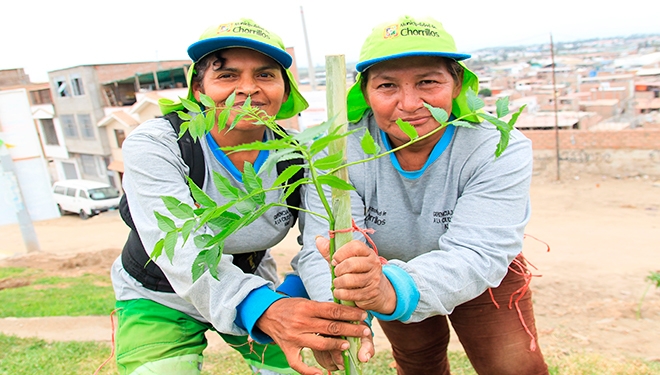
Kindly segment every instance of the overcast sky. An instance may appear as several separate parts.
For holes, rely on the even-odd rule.
[[[307,53],[300,10],[303,6],[313,65],[323,65],[326,54],[345,54],[347,62],[357,60],[362,42],[374,26],[404,14],[415,16],[430,16],[442,22],[455,39],[459,52],[468,52],[485,47],[523,45],[549,42],[551,34],[555,42],[598,37],[621,36],[642,33],[660,33],[660,0],[626,0],[613,3],[591,0],[559,0],[544,2],[521,0],[494,1],[490,0],[455,1],[403,0],[364,1],[356,0],[251,0],[225,1],[194,0],[188,1],[146,0],[83,1],[79,0],[14,0],[3,4],[0,25],[0,69],[24,68],[34,82],[46,81],[48,71],[80,65],[179,59],[187,59],[186,49],[209,26],[232,21],[242,17],[251,18],[262,26],[280,35],[287,46],[294,47],[298,66],[307,66]]]

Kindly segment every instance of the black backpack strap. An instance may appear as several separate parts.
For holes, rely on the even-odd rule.
[[[279,161],[276,165],[278,176],[291,165],[302,165],[305,161],[301,158],[297,158],[293,159]],[[301,207],[302,199],[301,201],[300,191],[301,187],[299,185],[295,191],[287,197],[286,201],[289,206],[297,207]],[[301,169],[288,180],[288,184],[292,184],[304,177],[304,169]],[[293,218],[292,226],[298,217],[299,210],[289,208]],[[276,133],[274,133],[277,140],[282,138]],[[278,125],[278,126],[282,131],[286,132],[285,129]]]
[[[146,288],[154,291],[174,293],[173,289],[162,271],[149,257],[142,243],[131,216],[127,199],[124,193],[121,199],[119,208],[121,217],[131,229],[129,235],[122,252],[122,263],[126,271]],[[205,176],[205,164],[203,151],[199,142],[195,142],[188,131],[177,140],[183,161],[189,168],[189,176],[198,187],[203,187]],[[169,121],[178,137],[183,121],[175,111],[162,117]]]

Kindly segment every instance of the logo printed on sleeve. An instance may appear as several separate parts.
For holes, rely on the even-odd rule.
[[[291,226],[292,215],[290,211],[287,209],[283,209],[285,210],[280,211],[273,216],[273,220],[275,225],[279,225],[287,227]]]
[[[453,215],[453,210],[445,210],[443,211],[434,211],[433,214],[433,223],[435,224],[439,224],[444,226],[444,229],[448,229]]]

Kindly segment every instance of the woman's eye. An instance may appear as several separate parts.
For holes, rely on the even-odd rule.
[[[376,88],[382,89],[386,89],[393,88],[394,86],[394,84],[390,83],[383,83],[377,86],[379,87]]]

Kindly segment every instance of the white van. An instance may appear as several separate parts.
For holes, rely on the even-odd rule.
[[[83,180],[64,180],[53,183],[53,196],[60,212],[63,216],[66,212],[71,212],[79,214],[82,219],[86,219],[90,217],[109,210],[117,209],[120,201],[120,194],[117,189],[109,185],[95,181]]]

